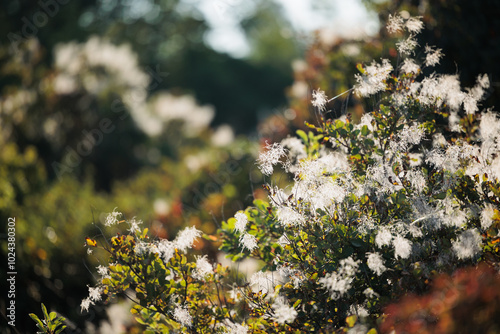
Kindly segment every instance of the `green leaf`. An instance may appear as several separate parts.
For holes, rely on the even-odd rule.
[[[33,320],[37,323],[37,327],[41,329],[42,330],[44,330],[44,326],[42,322],[38,317],[38,316],[32,313],[29,314],[29,315],[32,319]]]
[[[55,334],[59,334],[60,333],[66,328],[68,327],[65,325],[63,325],[63,326],[55,331]]]
[[[363,241],[359,239],[353,239],[352,241],[351,239],[351,244],[356,247],[358,247],[358,248],[363,246]]]
[[[42,303],[41,305],[43,314],[46,320],[50,320],[47,310],[44,304]]]
[[[308,143],[308,137],[306,133],[302,130],[301,131],[300,129],[296,131],[297,135],[301,138],[305,145],[306,144]]]
[[[361,129],[361,133],[363,136],[367,136],[369,133],[370,132],[367,125],[364,125]]]
[[[257,199],[252,203],[260,210],[258,211],[267,212],[267,209],[268,203],[265,202],[265,201],[258,199]]]
[[[445,192],[441,192],[441,193],[434,195],[433,198],[438,199],[442,199],[446,198],[447,193]]]
[[[298,299],[293,305],[293,308],[296,308],[302,301],[302,299]]]
[[[363,140],[364,145],[368,148],[372,147],[374,145],[374,141],[371,139],[368,138]]]

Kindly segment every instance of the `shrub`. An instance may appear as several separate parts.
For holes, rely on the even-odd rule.
[[[123,293],[137,303],[132,311],[148,331],[233,332],[329,332],[351,328],[354,332],[368,332],[384,314],[383,306],[408,293],[422,293],[428,290],[430,281],[439,273],[448,273],[483,260],[498,262],[500,254],[498,245],[500,184],[500,160],[499,151],[500,121],[492,111],[479,113],[480,102],[489,87],[488,76],[479,76],[474,87],[462,90],[457,76],[432,74],[421,78],[422,68],[432,68],[443,56],[438,48],[425,46],[422,60],[412,58],[417,48],[415,37],[423,26],[417,18],[404,19],[396,15],[389,17],[388,32],[406,31],[406,36],[396,44],[401,57],[399,64],[391,64],[387,59],[359,66],[352,90],[359,96],[372,100],[373,110],[365,111],[359,122],[354,122],[348,114],[334,120],[323,117],[329,98],[319,89],[314,92],[312,104],[318,111],[319,125],[309,125],[311,132],[297,131],[298,138],[286,138],[282,142],[269,144],[257,159],[259,168],[269,181],[263,186],[269,193],[268,202],[260,200],[222,224],[219,234],[222,249],[234,262],[249,257],[261,260],[265,266],[243,285],[239,284],[239,277],[218,265],[214,266],[204,257],[189,256],[188,249],[202,233],[193,228],[186,228],[173,241],[152,239],[133,221],[128,221],[130,234],[114,237],[100,246],[110,253],[110,265],[100,268],[101,278],[81,305],[84,310],[103,296],[106,300]],[[96,246],[95,240],[89,240],[89,246]],[[206,234],[205,239],[219,239]]]

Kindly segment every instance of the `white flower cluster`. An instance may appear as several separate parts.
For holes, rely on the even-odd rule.
[[[387,246],[391,244],[394,246],[395,254],[395,258],[401,258],[405,259],[409,257],[411,253],[412,246],[412,242],[398,234],[393,236],[388,227],[381,227],[375,238],[375,242],[378,247],[381,248],[384,246]],[[372,264],[373,262],[374,258],[373,257]],[[371,269],[375,271],[377,270]]]
[[[328,103],[328,99],[324,91],[323,91],[319,89],[314,91],[313,92],[312,97],[313,95],[312,105],[319,109],[321,111],[325,111],[326,109],[326,104]]]
[[[266,272],[258,271],[251,276],[250,281],[250,287],[251,285],[253,291],[255,292],[262,291],[263,294],[267,294],[268,292],[273,291],[276,284],[276,281],[273,273],[271,272]]]
[[[223,324],[219,325],[223,332],[223,333],[232,334],[247,334],[248,332],[248,326],[244,324],[240,324],[234,323],[227,319],[226,319]]]
[[[367,262],[368,267],[379,276],[384,272],[388,269],[384,266],[384,261],[382,257],[379,253],[368,253]]]
[[[57,93],[64,94],[69,94],[81,86],[90,92],[97,94],[101,91],[110,89],[112,87],[120,87],[130,89],[129,93],[145,91],[150,80],[147,74],[142,71],[138,65],[138,58],[129,45],[124,45],[118,46],[111,44],[108,40],[93,36],[86,43],[80,44],[72,42],[64,44],[60,44],[55,47],[55,65],[59,72],[54,82],[54,88]],[[103,69],[107,72],[106,76],[99,73],[98,69]]]
[[[83,313],[83,310],[88,311],[90,305],[94,305],[97,302],[101,300],[101,293],[103,292],[103,288],[101,287],[88,287],[89,291],[89,297],[88,297],[81,302],[81,310]]]
[[[301,270],[290,267],[285,265],[279,264],[277,267],[277,271],[278,273],[283,279],[288,280],[292,283],[294,287],[298,289],[302,283],[306,278],[304,274]]]
[[[262,173],[269,176],[273,173],[273,167],[280,162],[280,159],[286,155],[286,150],[281,144],[277,143],[273,143],[272,145],[268,144],[266,146],[266,151],[259,154],[258,162],[258,166]]]
[[[206,255],[204,256],[198,256],[196,260],[196,268],[193,273],[193,278],[200,280],[205,280],[205,278],[213,272],[213,266],[209,262]]]
[[[192,317],[187,306],[185,306],[177,305],[175,309],[174,310],[173,315],[174,319],[178,322],[183,326],[188,327],[188,328],[192,326]]]
[[[473,258],[478,255],[481,251],[481,245],[482,241],[480,233],[477,229],[471,229],[463,232],[459,235],[457,240],[453,241],[452,245],[453,249],[456,253],[459,259],[466,259]]]
[[[255,236],[246,232],[246,226],[248,223],[248,218],[244,212],[241,211],[236,213],[234,218],[236,219],[234,230],[240,233],[239,242],[243,249],[247,249],[251,252],[258,247],[257,240]]]
[[[251,253],[256,247],[257,249],[258,245],[257,240],[255,236],[248,233],[244,233],[240,235],[239,241],[242,246],[242,247],[248,249]]]
[[[187,227],[179,232],[176,238],[172,241],[164,239],[154,242],[150,243],[140,242],[137,243],[134,249],[135,254],[141,256],[148,253],[156,253],[162,258],[165,263],[169,261],[174,254],[176,249],[185,253],[188,249],[192,248],[194,241],[201,235],[201,231],[198,230],[194,227]]]
[[[423,22],[419,19],[422,17],[412,17],[407,16],[406,20],[402,15],[398,14],[394,15],[389,14],[386,27],[389,33],[394,33],[403,31],[405,29],[412,34],[417,34],[424,28]]]
[[[292,323],[295,319],[297,315],[297,311],[292,307],[290,307],[285,297],[279,296],[275,300],[272,306],[273,312],[273,319],[277,322],[281,324],[288,323]]]
[[[139,225],[141,225],[144,223],[140,220],[136,220],[135,217],[133,219],[128,222],[130,226],[130,229],[127,229],[131,232],[130,233],[134,234],[137,232],[141,232]]]
[[[176,96],[167,92],[160,92],[149,99],[148,90],[151,80],[150,75],[139,67],[138,58],[129,45],[114,45],[109,40],[94,36],[86,42],[79,44],[74,42],[57,45],[55,49],[55,65],[57,72],[53,79],[52,85],[55,92],[62,95],[69,94],[82,89],[94,95],[98,95],[104,92],[112,92],[119,95],[124,105],[140,129],[150,136],[156,136],[162,133],[168,124],[175,120],[181,121],[181,128],[186,136],[197,136],[203,130],[207,128],[215,115],[215,109],[211,106],[199,106],[193,96],[188,95]],[[164,74],[156,69],[156,77]],[[149,68],[148,72],[155,71]]]
[[[118,208],[114,208],[113,212],[109,213],[106,217],[105,222],[105,226],[111,226],[119,223],[118,219],[117,217],[122,215],[122,213],[115,210]]]
[[[235,230],[239,232],[240,233],[244,233],[246,228],[247,222],[248,224],[248,219],[244,212],[241,212],[241,211],[235,214],[236,223],[235,224]]]
[[[355,261],[352,257],[348,257],[348,258],[341,260],[339,264],[339,268],[334,272],[326,274],[325,277],[319,278],[319,283],[330,292],[332,299],[338,299],[344,296],[352,286],[352,282],[358,271],[360,261]]]
[[[364,75],[356,74],[355,77],[357,83],[354,87],[354,91],[361,96],[369,96],[385,90],[387,88],[386,81],[392,72],[393,68],[388,59],[383,59],[381,64],[376,63],[375,61],[364,69]]]

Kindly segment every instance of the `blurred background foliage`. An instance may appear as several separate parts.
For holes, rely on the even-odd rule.
[[[40,1],[3,1],[0,11],[0,29],[3,33],[0,49],[0,219],[5,223],[10,216],[16,217],[17,323],[19,332],[31,332],[35,329],[27,314],[37,311],[42,301],[51,309],[63,313],[79,329],[97,327],[106,314],[105,309],[97,309],[91,314],[81,314],[79,306],[93,280],[92,272],[102,259],[85,255],[84,240],[88,236],[105,243],[103,236],[117,231],[103,231],[103,217],[115,207],[127,217],[141,219],[158,238],[172,238],[183,225],[195,225],[208,234],[215,233],[218,224],[263,195],[261,180],[254,163],[259,147],[266,141],[279,140],[304,127],[304,121],[314,122],[317,116],[309,105],[311,90],[321,88],[331,97],[352,88],[357,64],[385,57],[397,59],[397,53],[383,28],[374,36],[356,35],[342,38],[333,30],[318,30],[309,46],[288,20],[277,3],[263,0],[251,1],[251,11],[238,8],[243,2],[221,0],[221,19],[230,11],[235,12],[250,47],[248,54],[239,58],[213,49],[205,40],[210,28],[196,0],[92,0],[86,1],[48,0]],[[390,14],[403,10],[424,18],[425,30],[419,37],[419,45],[435,45],[443,49],[445,57],[436,71],[455,74],[459,63],[461,82],[470,87],[478,74],[488,73],[493,86],[485,106],[498,106],[500,74],[499,2],[493,0],[471,1],[386,1],[364,0],[366,7],[384,19]],[[328,117],[338,117],[348,112],[358,118],[374,101],[363,104],[349,93],[331,102]],[[215,259],[216,245],[202,242],[197,247]],[[317,2],[317,11],[325,10],[332,1]],[[6,264],[6,243],[2,242],[1,253]],[[0,237],[6,238],[5,224],[1,224]],[[5,279],[3,270],[0,277],[3,292]],[[6,309],[2,298],[0,310]],[[41,13],[47,13],[45,22]]]
[[[387,306],[385,313],[389,314],[380,326],[381,333],[391,333],[395,331],[401,333],[498,333],[500,329],[498,323],[500,315],[500,303],[498,286],[500,282],[500,276],[497,270],[482,263],[476,268],[459,269],[451,276],[443,274],[435,279],[429,292],[421,296],[410,295],[405,297],[397,303]]]

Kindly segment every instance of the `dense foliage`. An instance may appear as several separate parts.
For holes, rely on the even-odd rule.
[[[221,248],[234,262],[249,257],[261,260],[263,268],[244,281],[238,273],[211,263],[213,259],[193,254],[190,250],[203,233],[194,227],[185,228],[172,240],[150,237],[139,221],[132,219],[124,220],[116,210],[106,216],[105,225],[128,224],[128,234],[114,236],[111,240],[87,238],[88,249],[102,249],[110,254],[108,265],[98,267],[99,280],[80,305],[84,311],[102,299],[108,301],[121,294],[136,303],[131,312],[147,332],[167,331],[247,333],[352,331],[358,333],[373,332],[385,315],[383,306],[408,293],[425,293],[437,273],[451,273],[459,268],[483,262],[495,265],[500,259],[498,242],[500,225],[500,157],[499,153],[500,119],[490,110],[480,112],[481,102],[489,87],[488,75],[479,75],[474,86],[463,90],[457,75],[424,74],[444,57],[440,49],[427,45],[420,51],[416,37],[424,25],[417,17],[389,16],[387,28],[389,33],[402,33],[396,45],[399,55],[397,64],[385,59],[359,65],[352,89],[359,98],[369,100],[372,109],[364,111],[357,121],[348,113],[336,119],[324,118],[330,98],[320,89],[314,91],[312,105],[316,108],[319,123],[277,143],[270,143],[259,156],[258,165],[267,182],[263,186],[268,193],[268,201],[260,200],[223,223],[218,235],[203,234],[206,240],[222,241]]]

